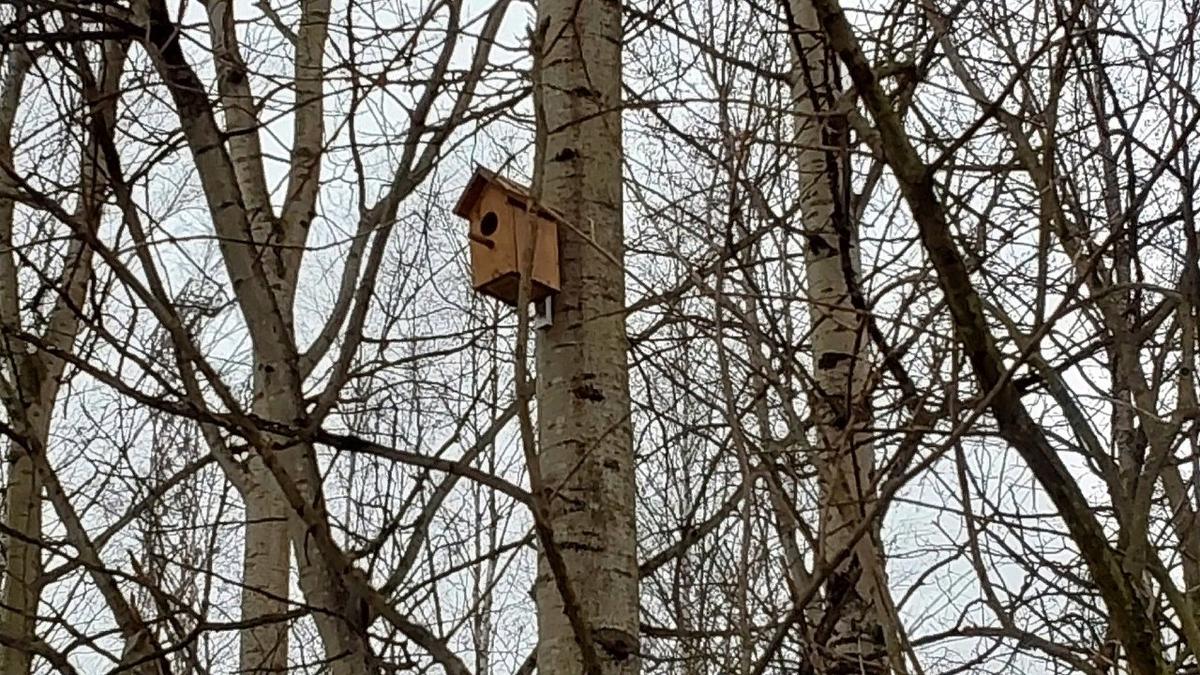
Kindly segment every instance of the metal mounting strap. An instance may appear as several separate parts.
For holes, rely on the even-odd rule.
[[[534,315],[532,323],[533,328],[541,330],[550,327],[553,322],[553,316],[552,312],[553,302],[553,296],[547,296],[540,301],[534,304]]]

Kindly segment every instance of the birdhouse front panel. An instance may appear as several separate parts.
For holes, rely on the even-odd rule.
[[[481,291],[490,284],[511,273],[519,271],[516,221],[519,217],[513,205],[506,200],[502,190],[485,189],[470,212],[471,229],[470,248],[473,286]]]
[[[526,198],[492,181],[475,188],[461,214],[470,220],[470,252],[473,287],[478,291],[496,298],[512,306],[517,304],[521,269],[525,269],[524,255],[536,227],[536,238],[534,242],[530,301],[537,301],[557,292],[560,288],[558,263],[557,222],[527,212]]]

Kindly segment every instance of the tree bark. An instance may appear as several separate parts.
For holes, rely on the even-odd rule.
[[[49,413],[40,406],[44,393],[32,378],[38,374],[29,356],[17,345],[4,361],[13,364],[10,390],[16,400],[5,400],[12,426],[23,441],[10,440],[7,459],[5,527],[14,534],[5,536],[6,553],[0,600],[0,630],[22,641],[32,642],[35,636],[36,612],[40,595],[39,580],[42,570],[41,550],[36,542],[41,533],[41,484],[30,454],[30,444],[45,442],[49,426]],[[0,293],[3,310],[0,314],[0,324],[19,325],[20,321],[16,268],[13,251],[13,230],[15,206],[11,199],[0,200]],[[5,162],[12,162],[11,135],[24,80],[32,64],[26,49],[18,46],[6,60],[3,97],[0,101],[0,151]],[[23,675],[30,672],[32,652],[3,645],[0,649],[0,672],[4,675]]]
[[[26,341],[14,336],[23,330],[13,234],[16,211],[12,199],[0,199],[0,329],[4,329],[4,362],[9,378],[0,370],[0,395],[13,435],[8,445],[6,486],[7,508],[4,519],[7,533],[3,588],[0,592],[0,631],[30,646],[26,647],[0,646],[0,675],[24,675],[31,671],[37,612],[42,589],[42,507],[51,420],[66,363],[52,353],[72,352],[79,329],[81,308],[92,277],[91,249],[76,237],[68,247],[44,330],[36,341]],[[30,53],[21,45],[11,50],[0,101],[0,162],[13,167],[12,131],[25,77],[33,65]],[[100,227],[102,193],[108,184],[95,158],[99,146],[93,133],[80,153],[79,192],[72,216],[92,233]],[[126,56],[125,44],[110,41],[105,43],[98,88],[94,86],[89,72],[84,103],[96,117],[110,122],[115,118],[118,87]],[[0,179],[1,185],[9,185],[13,180],[5,173]],[[81,59],[79,68],[90,68]]]
[[[621,55],[622,36],[621,3],[595,0],[540,0],[534,46],[538,141],[534,188],[545,204],[561,212],[568,222],[559,228],[562,291],[553,299],[553,324],[541,335],[537,348],[537,391],[541,486],[535,485],[547,503],[547,520],[583,617],[594,640],[599,664],[584,664],[576,636],[564,613],[564,603],[544,554],[541,558],[535,591],[539,622],[538,671],[566,675],[588,672],[632,674],[638,672],[638,586],[636,552],[634,471],[624,308],[622,189]]]
[[[201,183],[229,277],[252,344],[254,382],[252,414],[269,423],[300,428],[297,435],[268,434],[247,418],[241,429],[251,449],[246,464],[223,463],[244,497],[247,518],[242,607],[241,672],[281,672],[288,667],[287,621],[290,543],[306,605],[311,609],[327,657],[323,672],[353,674],[369,672],[374,662],[366,630],[381,615],[453,673],[467,672],[460,659],[431,631],[407,619],[386,602],[335,543],[312,439],[348,379],[377,273],[400,202],[430,173],[451,131],[468,117],[469,107],[509,1],[501,0],[488,12],[469,71],[463,79],[450,114],[431,136],[427,121],[435,103],[448,87],[459,31],[451,30],[413,112],[403,156],[387,189],[374,206],[364,207],[358,230],[364,244],[354,244],[340,287],[336,308],[308,351],[300,353],[292,319],[301,264],[320,186],[324,138],[324,56],[330,16],[330,0],[302,0],[295,40],[295,107],[287,192],[280,216],[275,214],[263,180],[260,149],[253,97],[237,43],[232,3],[219,0],[206,4],[218,60],[218,88],[227,128],[220,127],[205,87],[183,53],[180,30],[163,0],[144,0],[147,48],[172,98]],[[305,379],[329,351],[340,329],[347,329],[321,394],[312,407],[305,404]],[[374,240],[363,275],[358,274],[368,232]],[[461,21],[458,3],[450,3],[448,19],[454,27]]]
[[[860,274],[860,255],[856,224],[852,222],[848,164],[848,128],[846,115],[837,111],[841,91],[836,58],[825,42],[813,6],[806,0],[791,0],[793,71],[792,103],[794,116],[800,211],[804,223],[806,277],[812,330],[813,390],[809,397],[816,422],[816,442],[820,505],[818,558],[829,562],[850,545],[854,551],[824,582],[822,617],[816,636],[827,652],[813,656],[815,673],[888,673],[885,609],[878,594],[887,592],[876,527],[852,545],[852,538],[874,496],[874,450],[867,432],[873,418],[867,384],[870,362],[866,317],[854,301]]]
[[[49,412],[38,403],[32,401],[25,411],[26,418],[13,426],[24,439],[20,442],[13,441],[9,444],[5,526],[15,534],[6,536],[6,556],[0,610],[0,630],[31,643],[35,639],[36,615],[41,592],[42,556],[41,546],[37,543],[42,527],[42,484],[31,454],[44,449],[49,427]],[[0,672],[4,675],[24,675],[30,672],[32,651],[4,646],[0,648]]]
[[[1136,675],[1161,675],[1172,672],[1151,609],[1153,601],[1142,579],[1131,578],[1123,565],[1123,553],[1113,548],[1101,523],[1053,444],[1027,410],[1014,384],[983,310],[983,304],[950,231],[949,218],[935,191],[934,173],[921,158],[904,128],[903,123],[863,52],[837,0],[812,0],[823,31],[847,69],[862,103],[876,123],[879,145],[918,227],[922,245],[938,275],[938,283],[946,299],[955,327],[956,336],[971,364],[981,391],[989,397],[988,407],[996,421],[999,433],[1022,457],[1056,507],[1081,554],[1109,612],[1113,634],[1126,650],[1129,670]]]

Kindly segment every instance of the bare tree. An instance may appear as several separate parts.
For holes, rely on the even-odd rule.
[[[0,661],[5,673],[29,673],[38,640],[35,632],[43,573],[42,495],[47,479],[53,492],[56,481],[46,461],[52,417],[67,364],[64,356],[73,352],[84,304],[92,284],[92,250],[86,239],[99,230],[107,187],[97,137],[83,125],[79,146],[61,148],[79,155],[74,191],[64,191],[75,203],[69,217],[82,234],[66,237],[66,247],[50,249],[62,258],[33,276],[20,274],[35,268],[14,234],[17,221],[29,225],[40,221],[42,228],[25,228],[20,237],[35,240],[34,233],[48,234],[53,226],[38,211],[19,211],[13,198],[22,181],[13,145],[13,132],[28,75],[42,55],[19,44],[8,54],[0,112],[0,160],[4,173],[0,180],[6,193],[0,202],[0,327],[3,331],[3,368],[0,372],[0,389],[8,422],[4,427],[9,443],[5,520],[6,550],[0,629],[5,635]],[[73,113],[100,126],[113,123],[117,107],[116,94],[124,67],[126,46],[120,41],[108,41],[102,44],[102,56],[95,73],[87,59],[77,55],[76,65],[85,73]],[[24,296],[21,286],[32,283],[37,292]]]
[[[100,672],[795,673],[1195,673],[1200,645],[1200,482],[1196,404],[1196,7],[1075,0],[839,6],[836,2],[562,2],[332,1],[59,3],[23,0],[0,10],[4,71],[0,223],[4,432],[9,445],[0,641],[6,672]],[[470,292],[464,227],[449,210],[476,162],[532,184],[531,210],[559,219],[562,285],[547,328]]]

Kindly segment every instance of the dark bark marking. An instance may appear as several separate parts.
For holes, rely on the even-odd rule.
[[[595,402],[600,402],[605,400],[605,396],[599,388],[589,384],[585,384],[576,387],[571,390],[576,399],[583,400],[589,400]]]
[[[818,360],[818,368],[824,370],[835,369],[844,361],[851,360],[852,356],[850,354],[839,352],[826,352],[821,354]]]
[[[596,641],[615,661],[623,661],[637,653],[639,644],[636,637],[625,631],[619,629],[603,627],[595,630],[593,634]]]
[[[817,257],[828,257],[837,254],[837,250],[827,242],[823,236],[812,234],[806,236],[810,255]]]

